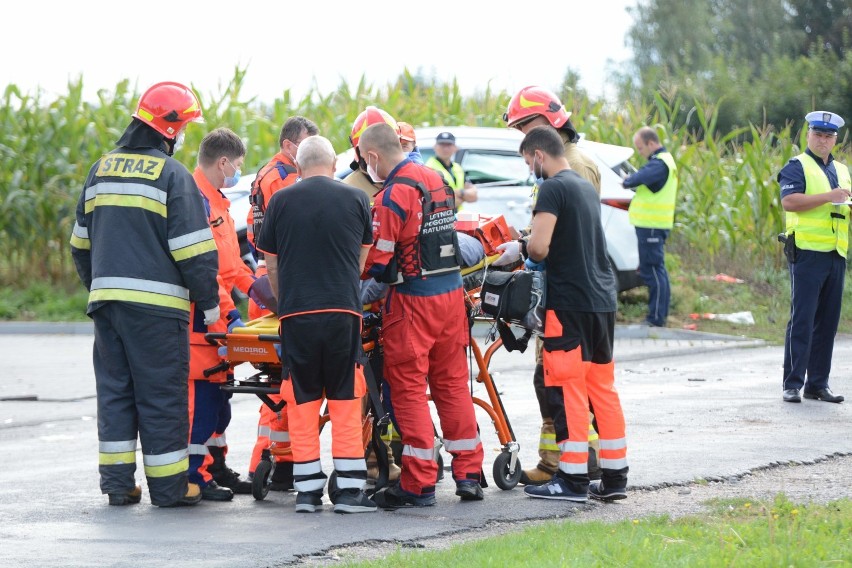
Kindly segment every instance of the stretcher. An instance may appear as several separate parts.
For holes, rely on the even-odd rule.
[[[212,343],[226,347],[227,353],[222,364],[209,370],[212,373],[247,363],[251,364],[256,372],[250,376],[238,379],[230,378],[221,388],[229,392],[254,394],[274,412],[280,413],[286,404],[282,401],[276,402],[269,396],[279,394],[281,377],[279,322],[273,314],[249,322],[243,327],[234,329],[231,333],[209,333],[205,336]],[[470,370],[470,380],[484,385],[488,400],[474,396],[472,402],[489,416],[501,446],[500,452],[493,463],[492,474],[496,485],[503,490],[513,489],[520,481],[522,470],[518,456],[520,448],[489,368],[491,358],[502,345],[501,339],[497,338],[483,351],[477,339],[471,335],[468,345],[476,368]],[[380,391],[368,364],[381,358],[381,313],[377,304],[364,305],[364,322],[362,330],[362,346],[366,356],[365,369],[370,401],[363,421],[363,436],[365,448],[373,443],[380,471],[374,491],[386,485],[388,461],[380,434],[391,421],[378,398]],[[491,256],[484,257],[477,265],[462,269],[467,311],[471,326],[477,321],[494,323],[480,311],[479,291],[487,266],[500,256],[490,249]],[[273,442],[269,449],[264,451],[253,478],[253,494],[256,499],[264,499],[268,491],[268,480],[274,467],[274,456],[289,453],[289,448],[280,448]],[[329,420],[325,411],[320,418],[320,429]]]

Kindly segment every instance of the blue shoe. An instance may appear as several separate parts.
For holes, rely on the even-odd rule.
[[[541,485],[529,485],[524,488],[525,494],[531,497],[545,499],[570,501],[580,503],[584,503],[588,501],[588,492],[579,493],[572,490],[565,481],[558,476],[554,476],[549,482]]]
[[[590,484],[589,491],[590,496],[595,499],[608,502],[618,500],[627,499],[626,488],[614,488],[604,487],[603,482],[595,482]]]

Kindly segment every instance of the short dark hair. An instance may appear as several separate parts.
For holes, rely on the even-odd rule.
[[[556,129],[549,125],[542,125],[529,130],[521,143],[519,150],[520,154],[533,154],[535,150],[539,150],[548,155],[555,158],[565,155],[564,144],[562,138],[559,134]]]
[[[645,144],[652,143],[660,144],[659,136],[653,128],[646,126],[644,126],[637,131],[636,134]]]
[[[199,165],[207,167],[211,165],[222,156],[227,157],[231,162],[246,155],[246,146],[237,134],[228,128],[220,127],[207,134],[203,139],[199,147],[198,160]]]
[[[311,136],[319,134],[319,130],[316,124],[312,121],[302,116],[297,115],[286,120],[282,127],[279,139],[279,147],[283,144],[284,140],[288,140],[295,144],[303,130],[306,130],[308,135]]]

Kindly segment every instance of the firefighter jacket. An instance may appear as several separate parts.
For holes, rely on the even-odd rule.
[[[291,157],[280,150],[264,167],[260,169],[252,185],[252,194],[251,198],[252,204],[247,216],[247,238],[253,247],[255,244],[256,234],[259,234],[259,229],[269,201],[274,193],[295,183],[297,179],[296,168]]]
[[[218,263],[216,245],[206,217],[203,199],[189,171],[180,163],[166,154],[162,135],[135,119],[120,140],[117,148],[101,157],[91,168],[78,202],[71,240],[72,254],[79,276],[90,292],[87,313],[91,314],[106,302],[119,301],[157,315],[188,320],[191,300],[203,310],[211,309],[219,303],[217,280]]]
[[[786,234],[795,233],[795,244],[799,249],[823,252],[836,251],[842,258],[847,258],[849,217],[849,208],[827,203],[806,211],[785,213]],[[805,178],[805,194],[810,195],[830,192],[832,188],[827,175],[813,157],[805,152],[791,159],[801,162]],[[832,160],[838,177],[838,188],[850,188],[852,181],[849,168],[836,160]]]
[[[373,231],[374,245],[369,252],[365,267],[365,275],[393,284],[402,293],[431,296],[448,292],[461,286],[459,246],[454,226],[454,194],[438,173],[425,166],[418,165],[406,158],[391,171],[381,192],[376,195],[373,210]]]

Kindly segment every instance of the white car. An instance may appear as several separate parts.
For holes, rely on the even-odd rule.
[[[450,131],[456,138],[457,151],[453,159],[459,162],[472,182],[477,187],[478,199],[475,203],[464,203],[464,211],[489,215],[503,214],[509,224],[518,228],[527,227],[531,217],[531,191],[534,180],[518,149],[524,135],[515,129],[503,128],[455,126],[451,127],[429,127],[416,129],[417,145],[425,160],[432,156],[435,138],[439,132]],[[619,292],[643,285],[638,273],[638,248],[634,226],[629,223],[627,210],[634,193],[621,187],[622,176],[636,171],[628,161],[634,152],[632,148],[594,142],[582,138],[578,145],[598,166],[601,176],[601,218],[605,233],[608,253],[618,279]],[[249,252],[245,240],[245,220],[249,208],[248,197],[251,182],[254,177],[254,173],[243,176],[236,187],[225,191],[232,203],[231,208],[244,251]],[[350,149],[338,155],[337,175],[342,178],[349,173],[354,151]]]

